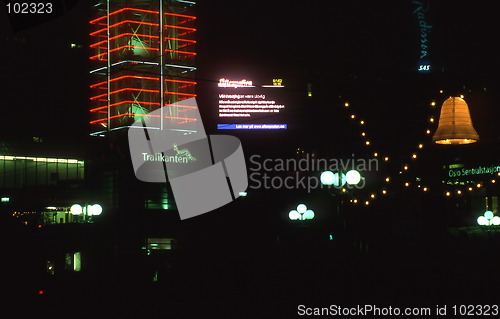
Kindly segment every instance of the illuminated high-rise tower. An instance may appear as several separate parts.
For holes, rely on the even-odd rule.
[[[96,135],[128,127],[136,120],[161,107],[195,96],[194,66],[195,50],[195,17],[189,13],[195,3],[191,1],[175,0],[96,0],[94,4],[95,18],[90,21],[91,33],[91,48],[93,52],[90,58],[92,63],[91,106],[91,134]],[[164,119],[174,121],[176,125],[186,124],[186,131],[189,131],[189,123],[196,120],[189,117],[189,106],[181,106],[170,109],[169,114],[163,114]]]

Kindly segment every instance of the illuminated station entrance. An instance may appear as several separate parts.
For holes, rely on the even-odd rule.
[[[148,116],[147,114],[164,106],[186,99],[195,97],[194,65],[195,51],[195,17],[189,13],[195,3],[191,1],[157,0],[126,0],[122,1],[96,0],[93,6],[95,12],[94,19],[90,21],[91,48],[93,52],[90,58],[93,66],[91,72],[91,117],[92,135],[101,135],[107,132],[127,128],[137,120]],[[163,114],[164,119],[174,121],[178,124],[189,123],[196,120],[189,117],[186,106],[171,108],[169,114]]]

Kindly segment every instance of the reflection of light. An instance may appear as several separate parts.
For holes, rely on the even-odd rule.
[[[320,176],[320,180],[323,185],[331,185],[334,183],[334,179],[335,177],[333,172],[329,171],[324,171]]]
[[[99,204],[95,204],[93,205],[89,205],[88,208],[88,214],[91,216],[97,216],[101,214],[102,212],[102,208]]]
[[[289,219],[294,220],[296,220],[300,218],[300,217],[299,213],[295,210],[293,210],[289,212]]]
[[[480,215],[477,219],[477,223],[480,225],[489,225],[489,221],[485,218],[487,217],[481,216]]]
[[[489,220],[491,220],[493,217],[493,212],[491,211],[487,211],[484,213],[484,217],[485,217]]]
[[[347,183],[351,185],[356,185],[360,182],[361,178],[361,176],[359,172],[355,170],[351,170],[347,172],[345,176]]]
[[[500,217],[498,216],[496,216],[492,218],[490,222],[492,224],[490,225],[494,225],[496,226],[500,225]]]
[[[297,207],[297,212],[301,214],[305,213],[305,212],[307,209],[306,205],[303,204],[299,204]]]
[[[70,210],[71,214],[76,215],[80,215],[83,211],[82,207],[78,204],[75,204],[71,206]]]

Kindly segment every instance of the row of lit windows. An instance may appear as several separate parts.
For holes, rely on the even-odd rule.
[[[10,161],[19,160],[31,160],[35,162],[40,162],[57,163],[78,164],[83,165],[85,161],[80,161],[75,159],[71,159],[51,158],[36,157],[18,156],[8,156],[0,155],[0,160],[6,160]]]

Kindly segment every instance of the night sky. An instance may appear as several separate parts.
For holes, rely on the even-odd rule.
[[[218,111],[212,100],[216,82],[222,74],[262,74],[285,77],[292,98],[304,96],[306,83],[311,82],[321,105],[338,102],[336,98],[360,99],[361,109],[376,122],[392,126],[406,119],[404,113],[411,117],[418,116],[418,104],[433,97],[436,89],[443,87],[451,94],[487,87],[490,97],[496,92],[498,61],[496,57],[496,35],[499,25],[494,13],[495,1],[476,1],[461,5],[454,1],[431,1],[427,19],[432,26],[429,54],[433,70],[432,74],[419,74],[415,72],[418,53],[417,19],[413,13],[417,5],[409,1],[339,1],[327,5],[319,0],[300,3],[273,0],[265,2],[202,1],[196,6],[197,22],[197,75],[200,107],[204,116],[211,121]],[[3,126],[3,131],[31,135],[76,135],[85,134],[88,129],[85,123],[88,119],[88,42],[88,8],[86,2],[81,1],[66,13],[48,22],[16,32],[20,24],[15,21],[10,26],[3,10],[1,33],[5,46],[1,53],[3,63],[2,74],[6,80],[2,92],[2,100],[9,119]],[[489,127],[496,111],[493,103],[487,102],[480,105],[470,105],[474,121],[480,131]],[[304,110],[300,98],[289,107],[294,109],[295,122],[290,123],[291,128],[303,129],[305,124],[302,120],[306,114],[322,114],[322,108]],[[82,48],[70,49],[70,43],[81,44]],[[206,123],[206,128],[214,128],[216,123]]]

